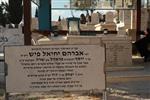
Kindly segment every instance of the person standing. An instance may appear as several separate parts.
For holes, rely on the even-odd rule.
[[[148,46],[150,43],[150,29],[148,28],[147,27],[146,31],[142,31],[141,30],[140,35],[142,34],[143,35],[144,33],[145,37],[135,42],[135,45],[137,49],[141,55],[143,58],[144,56],[144,62],[147,62],[148,61],[148,57],[150,57],[150,51],[148,50]]]
[[[86,18],[84,14],[81,14],[80,17],[80,23],[82,24],[86,24]]]

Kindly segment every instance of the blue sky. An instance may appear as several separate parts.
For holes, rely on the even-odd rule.
[[[61,18],[72,17],[72,12],[75,17],[79,17],[81,14],[82,13],[86,14],[85,10],[84,12],[83,10],[82,12],[78,10],[71,10],[73,11],[69,10],[52,10],[52,20],[53,20],[57,21],[59,16],[61,16]],[[55,8],[53,7],[58,8],[69,8],[70,7],[70,3],[68,2],[71,0],[60,0],[62,1],[58,0],[52,0],[52,8]],[[35,11],[37,7],[33,2],[32,5],[32,17],[36,16],[35,15]],[[8,0],[0,0],[0,1],[4,1],[8,2]]]
[[[57,21],[59,16],[61,16],[61,18],[73,17],[72,16],[72,14],[71,13],[73,12],[73,14],[75,17],[79,17],[81,13],[86,13],[84,12],[78,11],[74,11],[71,12],[71,10],[52,10],[52,20],[53,20]],[[52,8],[67,8],[68,7],[69,9],[70,5],[70,0],[52,0]],[[33,3],[32,6],[32,16],[36,15],[35,14],[35,11],[36,7]]]

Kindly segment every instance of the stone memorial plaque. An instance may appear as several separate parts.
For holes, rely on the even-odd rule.
[[[130,44],[126,43],[115,43],[111,42],[113,43],[107,43],[106,48],[106,66],[110,66],[108,67],[113,66],[113,67],[117,66],[121,66],[130,65],[132,64],[132,56],[131,58],[132,53],[131,50],[132,52],[131,48],[132,48]]]
[[[20,28],[18,29],[6,29],[4,32],[0,33],[0,52],[3,52],[4,47],[3,49],[3,47],[7,45],[24,45],[24,35],[22,33],[22,29]]]
[[[8,68],[8,74],[6,77],[6,91],[9,92],[39,92],[44,91],[42,92],[54,90],[74,91],[89,90],[93,89],[104,90],[105,88],[105,84],[104,63],[105,54],[104,52],[104,48],[98,45],[59,45],[55,46],[15,46],[5,47],[5,63],[7,64]]]

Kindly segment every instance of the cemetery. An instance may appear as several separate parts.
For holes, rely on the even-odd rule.
[[[138,40],[142,39],[141,31],[145,31],[149,26],[149,18],[150,14],[149,10],[150,4],[150,0],[23,0],[23,19],[17,28],[8,27],[11,25],[0,26],[0,96],[1,94],[1,90],[5,92],[2,98],[6,100],[16,100],[33,99],[28,97],[33,94],[35,96],[46,95],[45,99],[40,99],[40,97],[34,100],[56,100],[52,97],[52,99],[46,99],[47,96],[55,95],[57,100],[125,100],[145,100],[150,98],[149,87],[150,67],[149,58],[145,63],[145,58],[141,57],[135,44]],[[34,18],[32,15],[32,6],[36,7],[36,14]],[[83,95],[84,95],[82,99],[76,99]],[[18,97],[23,94],[25,97]],[[66,93],[70,97],[65,97]],[[74,99],[66,99],[68,98],[76,98]]]

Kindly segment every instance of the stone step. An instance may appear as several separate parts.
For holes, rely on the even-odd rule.
[[[122,82],[135,81],[140,80],[138,81],[143,80],[150,80],[150,68],[144,68],[143,70],[141,66],[141,69],[138,69],[134,70],[136,69],[132,70],[122,71],[118,71],[106,72],[106,76],[107,82]]]
[[[136,80],[141,81],[146,80],[150,80],[150,75],[137,75],[135,76],[119,76],[113,77],[115,76],[110,76],[106,77],[106,82],[111,83],[125,82],[138,81]]]
[[[139,70],[143,70],[144,68],[144,66],[134,66],[133,65],[129,66],[128,67],[126,66],[111,67],[106,67],[105,71],[106,69],[106,72],[119,71],[128,71]]]

